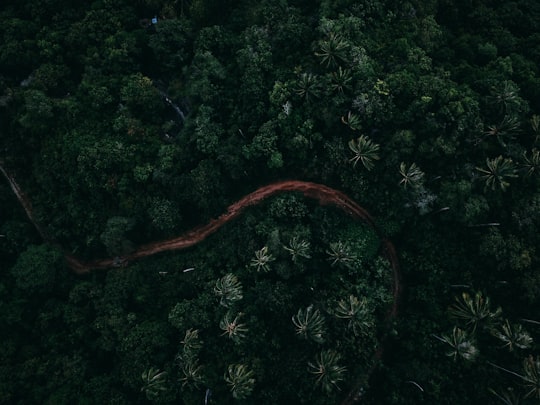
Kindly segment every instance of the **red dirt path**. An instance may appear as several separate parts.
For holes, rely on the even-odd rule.
[[[393,270],[393,287],[394,303],[389,315],[394,318],[397,313],[397,302],[401,294],[399,263],[395,248],[391,241],[385,238],[377,227],[373,218],[367,211],[342,192],[321,184],[295,180],[289,180],[274,183],[261,187],[229,206],[226,212],[216,219],[211,220],[208,224],[197,227],[176,238],[149,243],[141,246],[132,253],[121,258],[123,262],[128,262],[155,254],[160,252],[185,249],[199,243],[218,230],[221,226],[239,216],[245,208],[256,205],[265,199],[282,192],[301,192],[306,197],[316,199],[322,204],[331,204],[341,209],[350,216],[364,222],[376,231],[381,240],[383,249],[382,253],[389,261]],[[0,163],[0,170],[9,183],[11,188],[23,207],[28,217],[44,240],[51,241],[44,229],[33,219],[31,202],[18,185],[13,176],[4,169],[2,160]],[[102,259],[90,262],[82,262],[73,255],[65,254],[66,260],[69,267],[78,274],[83,274],[95,269],[105,269],[118,266],[118,260],[112,258]]]
[[[393,244],[381,234],[372,216],[363,208],[343,193],[321,184],[294,180],[273,183],[262,187],[242,198],[228,207],[227,211],[217,218],[202,226],[197,227],[176,238],[149,243],[141,246],[131,254],[122,257],[123,261],[129,262],[161,252],[175,250],[181,250],[196,245],[215,232],[226,223],[239,216],[245,208],[255,205],[272,196],[284,192],[301,192],[306,197],[316,199],[322,204],[333,205],[343,210],[351,217],[361,220],[375,230],[381,239],[383,248],[382,254],[388,259],[392,267],[394,275],[393,288],[394,298],[399,297],[401,288],[399,280],[399,265],[397,255]],[[107,269],[115,266],[115,259],[109,258],[83,263],[71,254],[66,256],[69,267],[77,273],[82,274],[97,269]],[[391,316],[395,316],[397,309],[395,303],[391,312]]]
[[[383,249],[382,253],[390,262],[393,272],[393,287],[394,303],[390,312],[389,316],[394,318],[397,313],[397,303],[401,294],[401,288],[399,263],[396,251],[392,242],[383,236],[370,213],[342,192],[321,184],[295,180],[289,180],[269,184],[258,189],[229,206],[226,212],[217,218],[204,225],[195,228],[176,238],[149,243],[141,246],[132,253],[121,258],[124,263],[165,251],[180,250],[196,245],[215,232],[222,226],[240,215],[245,208],[255,205],[272,196],[284,192],[301,192],[306,197],[318,200],[322,204],[333,205],[341,209],[350,216],[362,221],[375,230],[381,240]],[[43,239],[50,241],[52,240],[33,217],[31,204],[28,198],[18,185],[13,176],[5,170],[0,160],[0,170],[9,183],[31,222],[32,222]],[[118,266],[118,260],[111,258],[102,259],[89,262],[82,262],[73,255],[65,254],[66,260],[69,267],[78,274],[88,273],[92,270],[105,269]]]
[[[240,215],[245,208],[256,205],[265,199],[283,192],[300,192],[306,197],[318,200],[321,204],[334,205],[353,218],[363,221],[375,231],[381,240],[382,254],[390,262],[393,273],[393,303],[388,315],[388,320],[394,319],[397,314],[398,304],[402,291],[401,278],[398,257],[393,243],[382,234],[369,212],[360,206],[353,200],[343,193],[322,184],[295,180],[289,180],[274,183],[261,187],[229,206],[224,214],[206,224],[195,228],[175,238],[149,243],[141,246],[132,253],[121,258],[125,263],[165,251],[180,250],[196,245],[215,232],[222,226]],[[84,263],[72,255],[64,254],[68,265],[76,274],[84,274],[97,269],[105,269],[118,266],[118,259],[107,258]],[[29,218],[43,238],[50,241],[46,233],[33,218],[31,205],[28,198],[20,188],[11,174],[4,169],[0,160],[0,170],[6,178]],[[352,390],[341,405],[355,404],[361,400],[361,384]],[[375,354],[375,359],[380,359],[382,355],[382,345]]]

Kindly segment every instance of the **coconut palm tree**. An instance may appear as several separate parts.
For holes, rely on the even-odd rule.
[[[143,387],[141,388],[141,392],[144,392],[148,400],[153,400],[157,398],[161,392],[167,389],[165,385],[166,381],[166,377],[167,373],[153,368],[144,371],[141,376],[143,381]]]
[[[491,310],[489,297],[484,297],[481,292],[477,292],[473,297],[465,292],[460,296],[456,297],[455,302],[449,309],[449,312],[451,316],[461,321],[465,322],[466,325],[471,327],[472,334],[476,331],[477,326],[482,323],[486,326],[490,327],[494,320],[500,317],[502,311],[500,307],[493,312]]]
[[[325,252],[330,256],[329,260],[332,266],[338,265],[342,265],[346,267],[350,267],[353,263],[356,258],[356,256],[350,252],[350,248],[340,241],[330,244],[330,249]]]
[[[344,380],[344,375],[346,371],[346,368],[338,365],[338,361],[340,360],[340,355],[336,351],[330,350],[324,350],[317,355],[315,361],[308,363],[308,371],[316,376],[316,385],[320,385],[324,392],[329,393],[336,388],[339,389],[338,384],[339,382]]]
[[[214,289],[214,294],[220,298],[220,305],[229,308],[236,302],[243,298],[242,289],[242,285],[238,279],[234,274],[228,273],[223,277],[217,280]]]
[[[300,258],[304,258],[308,259],[311,258],[310,251],[310,243],[304,240],[300,240],[296,235],[295,237],[291,238],[289,242],[289,246],[283,246],[283,248],[291,254],[292,260],[296,263]]]
[[[368,171],[374,167],[374,161],[378,160],[380,159],[378,153],[379,149],[379,145],[371,141],[370,138],[365,135],[362,135],[356,139],[350,140],[348,144],[349,148],[354,154],[354,155],[349,161],[353,163],[353,167],[355,167],[359,160]]]
[[[317,343],[324,343],[325,325],[324,319],[319,310],[314,309],[313,304],[304,309],[299,309],[297,313],[292,316],[292,321],[296,329],[296,334],[297,334],[306,339],[310,339]]]
[[[341,63],[346,62],[346,51],[348,47],[347,43],[341,36],[334,33],[329,33],[328,38],[320,42],[320,50],[314,54],[321,58],[321,64],[323,64],[327,67],[335,67]]]
[[[516,173],[517,171],[511,158],[503,158],[501,155],[496,158],[492,159],[486,159],[486,163],[487,169],[477,167],[476,170],[484,174],[481,177],[485,180],[486,186],[490,186],[493,191],[498,187],[504,192],[509,185],[509,179],[518,177]]]
[[[254,387],[255,382],[254,375],[253,371],[249,369],[246,365],[242,364],[232,364],[228,366],[226,374],[224,375],[224,379],[230,387],[233,397],[237,399],[244,399],[248,397],[252,392]]]
[[[511,325],[507,319],[502,324],[495,328],[491,331],[493,335],[504,343],[502,347],[507,347],[511,352],[515,348],[523,349],[527,349],[531,347],[533,340],[527,331],[523,329],[522,325],[519,324]]]
[[[474,340],[469,337],[467,332],[457,327],[453,327],[452,335],[442,335],[441,337],[434,335],[433,336],[442,342],[447,344],[452,348],[445,354],[450,357],[453,357],[454,361],[459,357],[469,361],[475,360],[478,354],[478,350],[475,345]]]
[[[348,328],[353,330],[355,336],[366,333],[366,331],[373,327],[374,324],[372,314],[368,307],[366,298],[364,297],[360,300],[351,294],[346,300],[340,300],[337,304],[337,306],[334,311],[335,316],[339,318],[348,320]]]
[[[268,247],[264,245],[264,247],[257,251],[255,251],[255,258],[251,260],[251,266],[256,268],[259,273],[262,269],[265,273],[266,272],[270,271],[269,263],[275,260],[273,256],[268,251]]]
[[[243,313],[239,313],[234,316],[229,310],[221,320],[219,327],[224,331],[221,336],[227,336],[236,343],[238,343],[245,337],[245,333],[249,330],[248,329],[245,324],[239,322],[241,317],[243,316]]]
[[[417,188],[421,186],[424,176],[424,172],[420,170],[420,168],[414,163],[413,163],[407,167],[406,162],[401,162],[399,172],[402,177],[399,183],[401,185],[406,189],[409,186],[415,188]]]

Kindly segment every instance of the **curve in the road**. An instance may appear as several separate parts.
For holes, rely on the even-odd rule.
[[[321,184],[295,180],[289,180],[269,184],[258,189],[242,198],[228,207],[227,211],[219,217],[202,226],[193,229],[175,238],[154,242],[140,246],[137,250],[121,258],[122,262],[129,262],[161,252],[184,249],[196,245],[215,232],[225,224],[240,215],[245,208],[256,205],[267,198],[283,192],[300,192],[306,197],[316,199],[322,204],[331,204],[341,209],[353,218],[361,220],[376,231],[382,242],[383,254],[389,261],[393,270],[393,290],[395,299],[399,297],[401,288],[400,284],[399,265],[397,255],[393,244],[382,235],[368,211],[363,208],[342,192]],[[118,258],[110,258],[87,262],[83,262],[71,255],[67,255],[68,266],[76,272],[82,274],[97,269],[104,269],[118,266]],[[391,313],[394,317],[398,309],[395,303]]]
[[[130,254],[121,258],[121,262],[125,263],[165,251],[180,250],[196,245],[215,232],[222,226],[240,215],[245,208],[255,205],[270,197],[283,192],[300,192],[306,197],[318,200],[321,204],[334,205],[353,218],[363,221],[375,231],[381,240],[382,254],[390,263],[393,273],[393,303],[388,314],[388,320],[394,319],[397,315],[398,305],[402,290],[400,268],[397,254],[393,243],[384,236],[367,210],[362,207],[342,192],[321,184],[296,180],[289,180],[274,183],[264,186],[245,196],[228,207],[227,211],[219,217],[202,226],[197,227],[175,238],[149,243],[141,246]],[[118,267],[120,260],[109,258],[88,262],[84,262],[72,255],[65,254],[66,260],[69,267],[78,274],[88,273],[92,270]],[[0,161],[0,171],[6,178],[29,218],[43,238],[50,241],[44,229],[34,220],[30,201],[18,185],[13,176],[5,170]],[[349,392],[342,405],[357,403],[361,398],[361,385]],[[379,360],[382,355],[382,347],[374,354]]]

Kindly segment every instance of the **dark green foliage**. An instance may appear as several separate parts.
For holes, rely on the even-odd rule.
[[[126,238],[126,233],[132,229],[134,225],[134,221],[128,218],[122,217],[113,217],[108,220],[104,231],[100,237],[101,241],[106,247],[109,254],[113,256],[120,256],[128,253],[133,250],[133,245],[131,241]]]
[[[176,70],[182,67],[189,60],[190,54],[189,44],[191,31],[190,22],[184,19],[161,20],[156,27],[156,33],[148,39],[148,45],[152,51],[152,64],[156,70],[166,77],[172,76]]]
[[[57,279],[57,274],[61,271],[66,271],[63,264],[63,257],[61,252],[55,248],[44,244],[42,245],[31,245],[19,256],[17,261],[11,270],[16,286],[27,294],[46,294],[51,292]]]
[[[0,403],[202,403],[208,387],[215,403],[341,403],[355,382],[361,382],[365,404],[473,404],[519,397],[527,404],[538,400],[539,227],[540,67],[539,5],[533,1],[330,1],[107,0],[86,2],[5,0],[0,9],[0,164],[13,172],[32,204],[34,217],[61,249],[42,242],[4,180],[0,186]],[[322,183],[344,192],[372,212],[382,233],[351,222],[344,211],[310,202],[299,193],[285,193],[250,209],[200,245],[183,252],[161,254],[127,267],[77,277],[67,272],[62,250],[87,260],[127,255],[139,245],[173,236],[222,215],[228,205],[264,183],[293,178]],[[381,238],[391,237],[400,256],[404,291],[397,320],[388,325],[383,321],[392,302],[390,272]],[[308,318],[308,309],[323,320],[307,340],[294,333]],[[189,329],[196,332],[203,343],[190,358],[182,350]],[[369,379],[378,337],[387,334],[381,364]]]

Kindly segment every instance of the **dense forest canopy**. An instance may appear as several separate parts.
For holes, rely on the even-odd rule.
[[[336,403],[411,404],[537,403],[540,399],[540,273],[539,268],[540,172],[540,2],[522,0],[432,1],[354,0],[96,0],[75,4],[61,0],[3,0],[0,9],[0,167],[16,180],[30,201],[35,228],[7,180],[0,183],[0,403],[103,403],[330,404]],[[379,234],[336,207],[320,205],[295,192],[283,193],[251,208],[196,247],[127,263],[121,260],[143,244],[178,236],[221,215],[229,205],[265,184],[286,179],[308,180],[338,189],[373,214]],[[392,303],[392,272],[380,239],[392,240],[399,254],[404,292],[396,319],[387,315]],[[119,266],[81,276],[69,271],[65,254],[87,261],[117,257]]]

